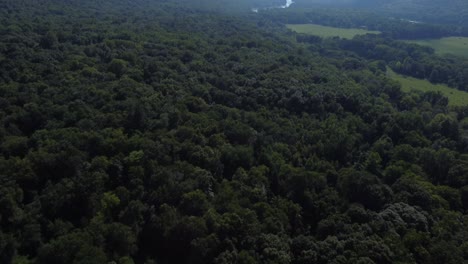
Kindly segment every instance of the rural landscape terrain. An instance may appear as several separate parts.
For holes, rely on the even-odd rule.
[[[193,264],[329,264],[468,264],[468,40],[467,1],[458,0],[333,0],[196,0],[40,0],[0,0],[0,263],[13,264]]]

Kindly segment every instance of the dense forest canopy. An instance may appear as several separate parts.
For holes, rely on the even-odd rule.
[[[467,73],[460,60],[436,56],[431,49],[399,42],[390,35],[357,37],[353,40],[327,39],[296,34],[288,30],[274,10],[257,14],[240,10],[250,3],[239,1],[237,14],[220,12],[226,2],[203,0],[204,5],[194,5],[185,0],[104,0],[96,1],[28,0],[18,1],[0,0],[0,263],[97,263],[220,263],[380,263],[468,263],[468,107],[448,107],[447,98],[436,92],[402,92],[399,84],[387,78],[386,69],[391,67],[409,75],[423,74],[432,69],[437,82],[451,82],[466,90]]]

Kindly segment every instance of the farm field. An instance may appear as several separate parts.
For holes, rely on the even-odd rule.
[[[415,43],[421,45],[432,47],[437,54],[445,55],[443,54],[452,54],[457,56],[468,57],[468,37],[447,37],[439,39],[415,40],[408,40],[407,42]]]
[[[355,35],[375,34],[379,34],[382,32],[376,31],[371,31],[363,29],[357,29],[341,28],[331,27],[314,24],[287,24],[286,26],[290,29],[298,33],[300,33],[320,36],[325,38],[330,37],[339,37],[347,39],[352,39]]]
[[[389,68],[387,71],[387,76],[394,80],[398,81],[402,86],[402,90],[407,92],[412,90],[427,91],[439,91],[449,99],[449,105],[454,106],[461,106],[468,105],[468,92],[461,91],[454,88],[451,88],[446,85],[440,84],[433,84],[426,80],[419,79],[402,75],[396,73]]]

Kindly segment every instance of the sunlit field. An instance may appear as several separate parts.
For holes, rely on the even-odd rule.
[[[330,37],[338,37],[348,39],[352,39],[355,35],[375,34],[379,34],[382,32],[376,31],[371,31],[363,29],[358,29],[350,28],[352,29],[344,28],[340,28],[324,26],[319,25],[315,24],[288,24],[287,27],[295,32],[300,33],[320,36],[325,38]]]
[[[461,106],[468,105],[468,92],[461,91],[447,86],[442,84],[433,84],[428,81],[402,75],[396,73],[390,69],[387,70],[387,76],[401,83],[402,87],[402,90],[407,92],[412,90],[427,91],[438,91],[440,92],[449,99],[449,105],[454,106]]]
[[[426,46],[429,46],[433,48],[437,54],[452,54],[457,56],[468,57],[468,37],[448,37],[446,38],[437,39],[417,40],[409,40],[408,42],[414,43]]]

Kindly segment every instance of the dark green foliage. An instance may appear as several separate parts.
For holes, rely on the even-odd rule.
[[[423,52],[422,58],[432,58],[429,51],[365,37],[349,41],[298,37],[289,33],[279,24],[262,16],[241,15],[230,16],[203,10],[194,11],[187,1],[57,1],[27,1],[0,1],[0,227],[0,263],[293,263],[465,263],[467,259],[468,217],[468,171],[467,108],[447,108],[446,98],[436,93],[403,93],[396,83],[386,78],[385,67],[390,57],[414,48],[414,53],[394,67],[405,67],[419,63],[423,70],[431,61],[409,60]],[[374,47],[372,57],[362,55],[360,44]],[[437,69],[432,78],[445,78],[447,73]]]

